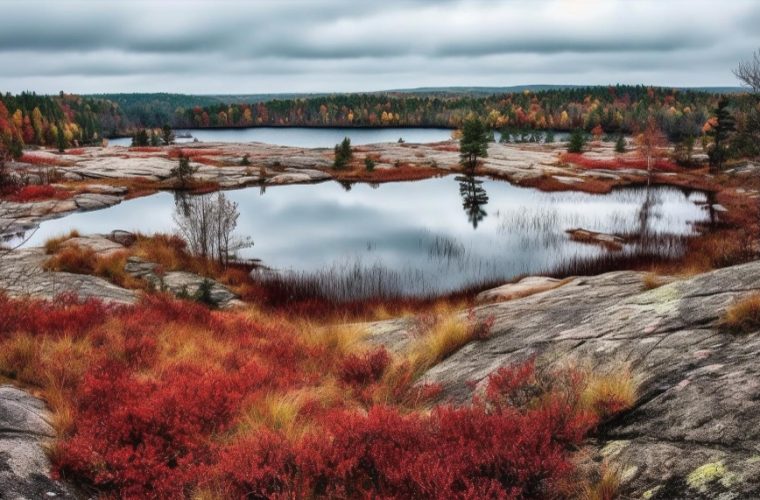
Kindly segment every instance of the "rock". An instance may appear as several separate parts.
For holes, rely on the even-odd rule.
[[[176,296],[194,297],[202,284],[207,278],[190,272],[174,271],[163,273],[162,278],[157,274],[158,264],[147,262],[136,257],[130,257],[125,267],[125,271],[132,276],[149,281],[157,289],[164,288]],[[214,305],[223,308],[227,308],[243,304],[234,293],[216,281],[211,280],[210,298]]]
[[[84,187],[90,193],[104,194],[119,195],[123,195],[128,192],[128,188],[124,186],[114,186],[103,184],[89,184]]]
[[[73,494],[65,485],[50,478],[50,463],[43,447],[56,435],[50,423],[50,416],[45,407],[44,403],[25,392],[7,385],[0,385],[0,498],[17,499],[35,499],[53,496],[63,498],[74,498]]]
[[[311,176],[305,173],[286,173],[282,174],[278,174],[267,180],[267,183],[272,184],[284,184],[307,183],[314,182]]]
[[[95,210],[109,207],[117,204],[121,202],[121,197],[113,195],[90,193],[84,193],[74,197],[74,202],[77,208],[84,210]]]
[[[29,296],[47,299],[52,299],[63,293],[75,293],[80,299],[97,298],[107,303],[126,304],[133,304],[138,300],[135,292],[117,286],[102,278],[65,272],[49,272],[44,270],[42,266],[48,257],[41,248],[29,248],[14,251],[4,255],[0,261],[0,289],[15,297],[25,297]]]
[[[90,235],[88,236],[84,236],[71,238],[63,242],[61,246],[74,246],[89,249],[102,256],[106,256],[126,249],[124,246],[104,236],[98,235]]]
[[[112,241],[121,245],[125,247],[130,247],[135,243],[137,238],[135,234],[124,230],[113,230],[107,237]]]
[[[73,172],[68,171],[63,174],[63,179],[69,181],[80,181],[84,179],[84,177],[74,172]]]
[[[566,230],[572,240],[581,243],[597,244],[602,246],[611,251],[622,251],[624,244],[624,240],[618,236],[609,234],[596,232],[578,228]]]
[[[490,339],[470,343],[425,373],[419,383],[442,384],[444,398],[458,405],[469,402],[475,391],[482,390],[489,375],[502,366],[513,365],[535,357],[539,367],[563,366],[578,361],[598,370],[613,365],[628,364],[641,383],[636,406],[602,427],[595,442],[589,443],[590,453],[600,460],[604,458],[625,472],[620,494],[624,498],[718,498],[760,498],[760,356],[760,330],[738,335],[724,330],[719,324],[727,307],[739,299],[760,290],[760,260],[673,282],[652,290],[645,290],[642,281],[646,274],[628,271],[614,272],[592,277],[579,277],[558,288],[514,300],[474,308],[474,314],[481,319],[494,318]],[[379,322],[368,330],[374,342],[397,347],[412,323]]]
[[[526,277],[515,283],[506,284],[499,287],[482,292],[476,296],[476,303],[486,303],[500,301],[506,301],[531,295],[553,289],[566,284],[568,280],[562,280],[546,277]]]

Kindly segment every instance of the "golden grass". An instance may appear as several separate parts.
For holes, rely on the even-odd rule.
[[[61,249],[61,245],[65,242],[70,239],[75,238],[81,236],[77,230],[73,230],[67,235],[60,235],[60,236],[47,239],[44,244],[44,247],[46,254],[51,255],[57,253]]]
[[[304,402],[303,396],[297,393],[267,394],[262,400],[255,402],[242,411],[237,432],[243,434],[255,432],[263,427],[277,431],[290,438],[296,438],[305,434],[308,426],[302,425],[299,415]]]
[[[579,403],[584,409],[594,412],[603,420],[613,415],[631,408],[635,405],[638,395],[639,380],[626,364],[612,369],[604,370],[586,370],[584,387],[581,393]]]
[[[737,301],[727,309],[722,319],[722,324],[727,328],[738,333],[746,333],[760,329],[760,293],[753,293]]]
[[[430,331],[420,337],[411,348],[406,358],[415,374],[420,374],[452,354],[471,341],[473,337],[473,328],[466,320],[452,314],[444,317],[436,322]]]
[[[597,481],[584,484],[578,496],[579,500],[613,500],[618,498],[621,482],[621,476],[618,469],[608,466],[604,466],[602,470],[601,475]]]
[[[650,272],[644,275],[642,279],[642,283],[645,290],[650,290],[655,289],[660,287],[666,283],[662,278],[655,273]]]

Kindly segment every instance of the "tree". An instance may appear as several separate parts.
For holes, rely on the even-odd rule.
[[[708,155],[711,167],[719,170],[722,169],[729,152],[728,141],[729,143],[730,135],[735,129],[735,121],[728,108],[729,102],[726,97],[722,97],[719,101],[716,109],[714,118],[708,122],[706,136],[712,138],[712,144],[708,151]]]
[[[227,266],[237,251],[254,245],[249,237],[242,238],[234,236],[239,216],[238,204],[228,199],[221,191],[214,195],[193,196],[180,206],[179,203],[174,216],[174,220],[192,252],[196,255],[214,260],[223,266]]]
[[[587,141],[586,135],[582,129],[574,129],[569,138],[568,151],[570,153],[582,153]]]
[[[180,184],[181,188],[185,189],[192,176],[195,173],[196,169],[190,165],[190,161],[188,157],[187,157],[180,153],[179,159],[179,163],[177,167],[172,168],[170,172],[171,176],[176,177]]]
[[[645,128],[636,138],[636,142],[640,155],[646,160],[647,168],[647,172],[651,174],[658,158],[663,155],[663,150],[668,144],[667,139],[659,128],[655,119],[650,117]]]
[[[65,135],[64,126],[63,124],[59,124],[57,128],[56,142],[57,146],[59,152],[63,153],[68,145]]]
[[[756,94],[760,94],[760,49],[753,54],[753,59],[740,63],[739,65],[734,71],[735,76]]]
[[[365,167],[365,169],[369,172],[370,172],[374,171],[375,167],[375,161],[373,158],[369,157],[365,157],[364,161]]]
[[[174,141],[174,134],[172,129],[170,125],[164,124],[162,128],[162,138],[165,145],[171,145]]]
[[[132,138],[132,147],[144,147],[149,145],[149,137],[147,132],[145,129],[141,129],[135,133]]]
[[[336,144],[334,149],[335,157],[333,166],[337,169],[342,169],[348,166],[352,158],[353,154],[350,139],[346,136],[340,144]]]
[[[479,158],[484,158],[488,156],[488,148],[489,136],[485,126],[479,118],[475,117],[471,117],[464,121],[462,128],[462,133],[460,141],[460,164],[471,171],[475,169]]]
[[[544,143],[548,144],[556,142],[555,141],[555,135],[553,131],[549,130],[546,134],[544,139]]]
[[[621,133],[621,135],[619,135],[617,140],[615,144],[615,152],[617,153],[621,153],[621,154],[626,152],[626,142],[624,137]]]

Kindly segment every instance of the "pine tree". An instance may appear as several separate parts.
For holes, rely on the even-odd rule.
[[[462,136],[460,140],[460,163],[471,171],[475,169],[477,165],[478,158],[483,158],[488,156],[488,132],[482,122],[477,117],[473,117],[466,120],[463,125],[462,132]]]
[[[568,147],[568,153],[582,153],[587,141],[587,137],[582,129],[574,129],[570,137]]]
[[[624,137],[621,133],[621,135],[619,135],[617,140],[615,144],[615,152],[618,153],[625,153],[626,151],[626,142]]]
[[[713,138],[713,146],[708,152],[711,167],[719,170],[723,168],[724,163],[728,156],[729,152],[728,142],[730,137],[730,133],[735,130],[735,121],[728,109],[728,98],[722,97],[719,101],[715,113],[715,123],[705,135]]]
[[[62,153],[64,152],[67,146],[67,143],[64,130],[63,129],[63,125],[59,125],[57,128],[57,135],[56,140],[58,151]]]
[[[335,153],[334,168],[338,169],[342,169],[346,167],[351,160],[353,155],[350,140],[347,136],[346,136],[340,144],[336,144],[334,149]]]

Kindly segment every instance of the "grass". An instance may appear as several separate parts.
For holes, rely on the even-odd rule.
[[[584,376],[584,382],[579,401],[582,407],[593,412],[603,421],[618,413],[628,410],[634,406],[638,397],[638,389],[639,383],[636,377],[625,364],[615,364],[612,368],[604,369],[586,370]]]
[[[662,278],[655,273],[649,272],[644,275],[642,279],[642,284],[645,290],[650,290],[658,288],[666,283]]]
[[[760,293],[754,293],[740,299],[728,307],[722,319],[722,324],[728,329],[737,333],[747,333],[760,330]]]

